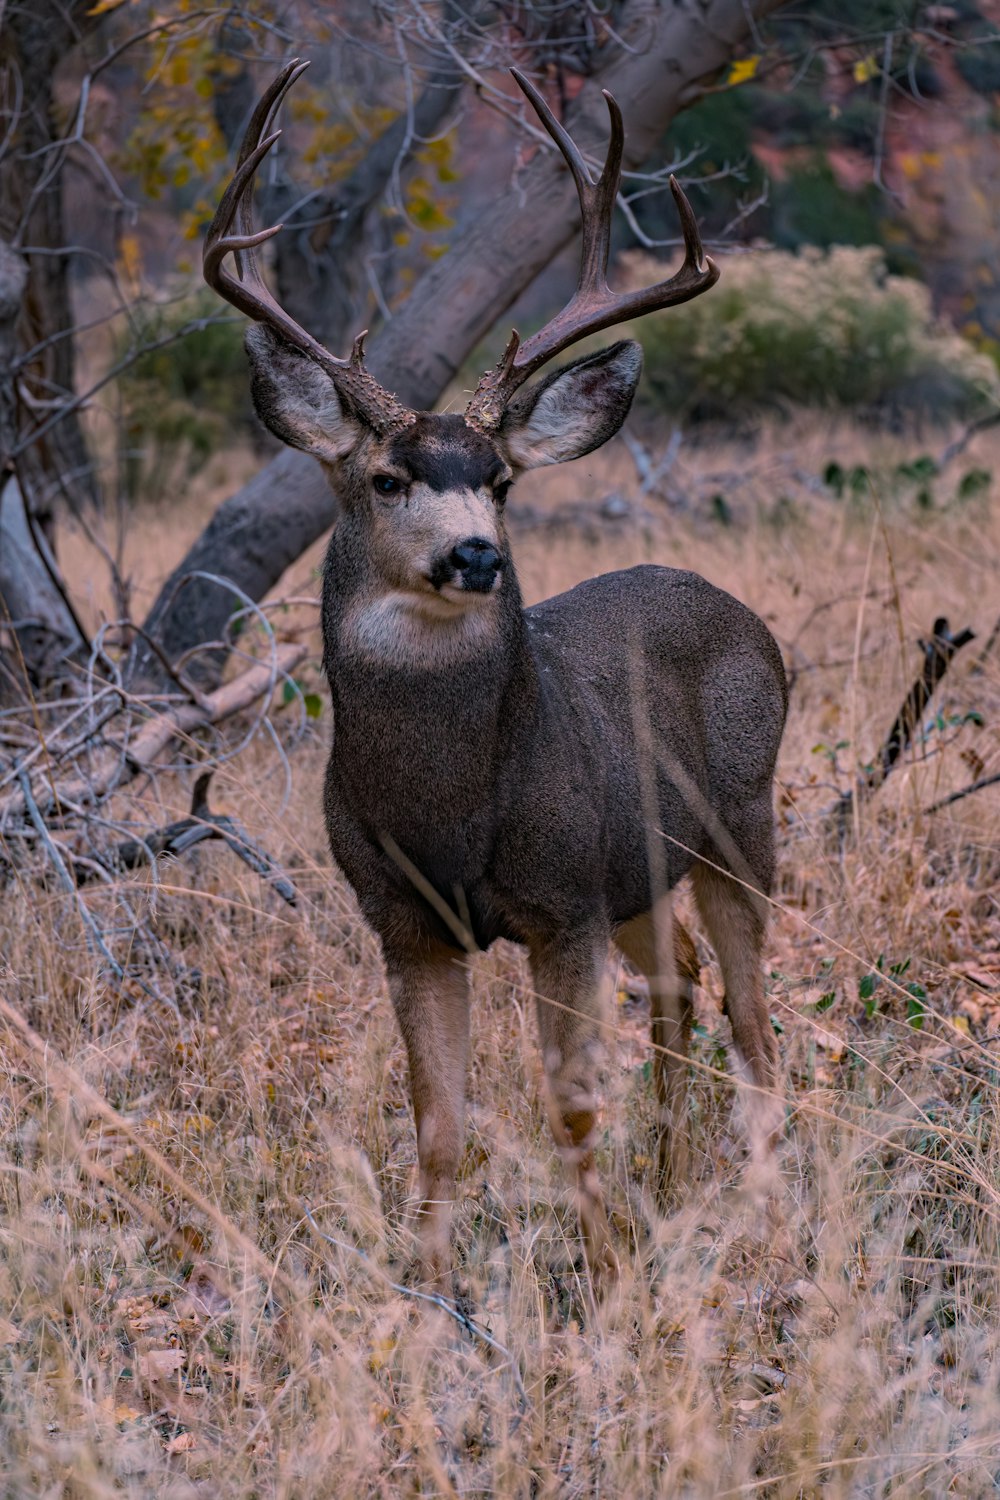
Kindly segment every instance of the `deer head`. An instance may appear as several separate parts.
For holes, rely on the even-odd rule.
[[[579,151],[532,84],[515,69],[512,74],[560,150],[574,178],[583,216],[583,253],[577,289],[561,312],[523,345],[514,330],[498,366],[482,376],[463,415],[436,416],[407,409],[364,369],[364,333],[357,335],[349,358],[337,359],[284,311],[266,287],[256,249],[283,227],[252,228],[252,179],[281,132],[267,132],[276,109],[307,64],[296,60],[285,66],[258,102],[245,134],[236,170],[208,231],[204,249],[204,278],[218,293],[256,322],[247,335],[254,403],[261,419],[282,440],[315,456],[328,470],[348,513],[364,525],[385,587],[406,591],[423,613],[446,616],[453,606],[475,607],[500,588],[508,557],[501,516],[510,483],[525,470],[582,456],[615,435],[629,410],[641,370],[641,347],[629,340],[577,359],[524,389],[526,382],[557,354],[593,332],[697,296],[715,283],[720,272],[702,250],[694,213],[674,178],[670,179],[684,234],[685,260],[677,274],[647,290],[613,293],[606,280],[612,214],[620,179],[624,134],[620,109],[606,91],[612,135],[603,171],[595,184]],[[225,263],[233,255],[235,274]]]

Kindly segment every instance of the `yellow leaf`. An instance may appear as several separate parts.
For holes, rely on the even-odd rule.
[[[734,60],[727,75],[726,84],[730,86],[736,86],[751,79],[756,75],[761,58],[759,54],[755,54],[748,57]]]
[[[396,1346],[396,1337],[390,1334],[379,1338],[374,1341],[369,1357],[369,1368],[373,1373],[377,1373],[387,1365]]]
[[[137,235],[126,233],[121,236],[119,250],[121,266],[124,279],[133,286],[137,285],[141,270],[142,261],[141,248]]]
[[[878,75],[879,69],[875,56],[871,54],[865,58],[858,60],[852,68],[854,81],[860,84],[868,82]]]
[[[131,3],[131,0],[98,0],[98,2],[86,13],[91,16],[104,14],[114,10],[126,3]]]
[[[965,1035],[970,1035],[970,1026],[969,1019],[966,1015],[956,1014],[951,1019],[953,1026]]]

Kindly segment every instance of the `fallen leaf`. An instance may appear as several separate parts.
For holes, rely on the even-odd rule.
[[[977,965],[964,965],[961,970],[963,976],[975,984],[989,990],[1000,988],[1000,973],[995,972]]]
[[[98,1401],[97,1406],[101,1412],[112,1419],[114,1423],[119,1425],[140,1420],[146,1414],[138,1409],[127,1404],[115,1401],[113,1397],[109,1395]]]
[[[162,1349],[152,1349],[138,1356],[136,1363],[137,1372],[146,1380],[153,1381],[169,1379],[178,1374],[186,1360],[185,1351],[179,1348],[166,1348]]]

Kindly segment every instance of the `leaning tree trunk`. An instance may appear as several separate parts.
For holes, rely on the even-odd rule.
[[[575,188],[558,152],[541,149],[518,178],[423,276],[405,306],[382,329],[368,361],[373,374],[405,404],[417,409],[431,408],[475,346],[520,293],[579,230]],[[172,661],[203,642],[222,640],[235,603],[229,588],[192,574],[200,571],[228,581],[255,600],[261,598],[294,560],[334,522],[338,506],[317,463],[288,449],[222,505],[162,590],[144,625]],[[584,150],[603,155],[608,122],[600,90],[607,87],[622,102],[626,118],[625,169],[635,169],[645,162],[676,113],[702,95],[701,81],[718,73],[749,34],[754,21],[779,8],[785,0],[645,0],[627,10],[622,47],[609,48],[608,64],[591,78],[566,113],[566,125]],[[142,647],[134,660],[139,676],[158,678],[157,664]],[[222,652],[205,657],[203,676],[210,678],[222,668]]]

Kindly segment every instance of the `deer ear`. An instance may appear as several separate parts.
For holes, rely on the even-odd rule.
[[[599,447],[617,433],[630,409],[642,368],[642,348],[636,341],[621,341],[596,354],[587,355],[563,367],[516,396],[507,407],[497,435],[513,468],[521,471],[577,458]]]
[[[257,416],[282,442],[306,452],[328,465],[338,462],[360,441],[365,429],[340,400],[330,376],[311,359],[281,339],[265,326],[258,325],[249,328],[244,339],[252,370],[251,391]]]

